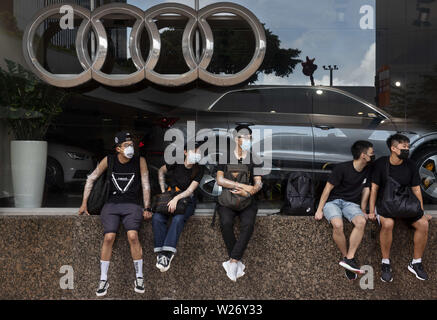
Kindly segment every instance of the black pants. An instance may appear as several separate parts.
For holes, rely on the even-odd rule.
[[[241,211],[235,211],[219,205],[218,209],[218,213],[220,217],[221,232],[230,258],[238,260],[241,260],[248,243],[253,233],[256,216],[258,208],[254,201],[250,206]],[[234,219],[237,214],[240,218],[240,234],[238,240],[236,238],[234,232]]]

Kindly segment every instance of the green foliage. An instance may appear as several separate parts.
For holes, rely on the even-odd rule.
[[[213,31],[214,39],[214,52],[212,60],[207,70],[215,74],[226,73],[231,74],[236,73],[244,69],[249,63],[255,50],[253,33],[250,29],[242,28],[234,29],[222,27],[218,28]],[[293,72],[297,64],[302,61],[298,58],[301,52],[299,49],[281,48],[281,41],[277,35],[263,25],[265,31],[267,44],[265,57],[262,64],[255,74],[250,77],[245,84],[257,82],[259,73],[272,74],[279,77],[287,77]],[[164,74],[175,73],[183,73],[189,71],[182,56],[182,38],[183,30],[174,28],[170,28],[161,34],[162,44],[162,52],[166,53],[160,58],[156,67],[156,71]]]
[[[66,91],[49,85],[41,81],[34,75],[19,64],[13,61],[5,59],[7,70],[0,68],[0,118],[6,118],[16,140],[43,140],[47,131],[55,116],[62,112],[62,105],[68,95]]]

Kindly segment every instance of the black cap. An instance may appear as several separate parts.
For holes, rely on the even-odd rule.
[[[125,131],[124,131],[116,134],[114,139],[115,145],[121,144],[127,141],[132,141],[132,137],[130,133]]]

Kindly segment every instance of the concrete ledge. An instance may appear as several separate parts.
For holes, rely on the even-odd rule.
[[[412,256],[413,231],[401,222],[395,225],[392,253],[392,266],[394,270],[394,282],[388,284],[380,282],[380,253],[378,241],[378,225],[372,222],[367,225],[364,238],[356,257],[361,265],[371,265],[375,271],[374,290],[361,290],[359,281],[349,282],[344,275],[344,271],[338,264],[340,257],[331,236],[331,229],[326,221],[317,222],[310,217],[288,217],[282,216],[258,217],[254,233],[243,260],[246,266],[246,275],[234,283],[227,278],[221,264],[227,257],[218,224],[210,229],[211,216],[194,216],[188,222],[179,242],[178,251],[169,271],[162,273],[155,267],[156,257],[153,252],[153,235],[150,221],[145,222],[140,232],[140,238],[143,248],[146,289],[145,295],[133,292],[134,270],[125,233],[122,227],[115,242],[109,273],[110,288],[105,299],[360,299],[437,299],[437,251],[436,224],[431,220],[428,245],[424,258],[424,264],[431,279],[427,281],[417,280],[407,269],[407,265]],[[0,216],[0,299],[96,299],[95,292],[99,277],[99,256],[102,239],[102,229],[98,216]],[[60,288],[60,267],[68,264],[74,269],[74,290],[64,290]],[[346,223],[346,235],[350,233],[351,225]]]

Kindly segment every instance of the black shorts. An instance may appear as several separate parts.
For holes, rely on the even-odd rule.
[[[104,234],[109,233],[117,233],[119,228],[120,218],[126,231],[134,230],[137,231],[140,229],[143,218],[143,211],[142,207],[136,204],[132,203],[106,203],[102,209],[100,216],[101,221],[103,225],[104,230]]]
[[[416,222],[422,218],[424,214],[422,210],[421,214],[420,212],[417,217],[411,218],[391,218],[393,219],[400,220],[409,225],[411,225]],[[377,212],[377,208],[375,208],[375,212],[376,214],[381,216],[385,218],[388,218],[383,216],[385,215],[380,214]]]

